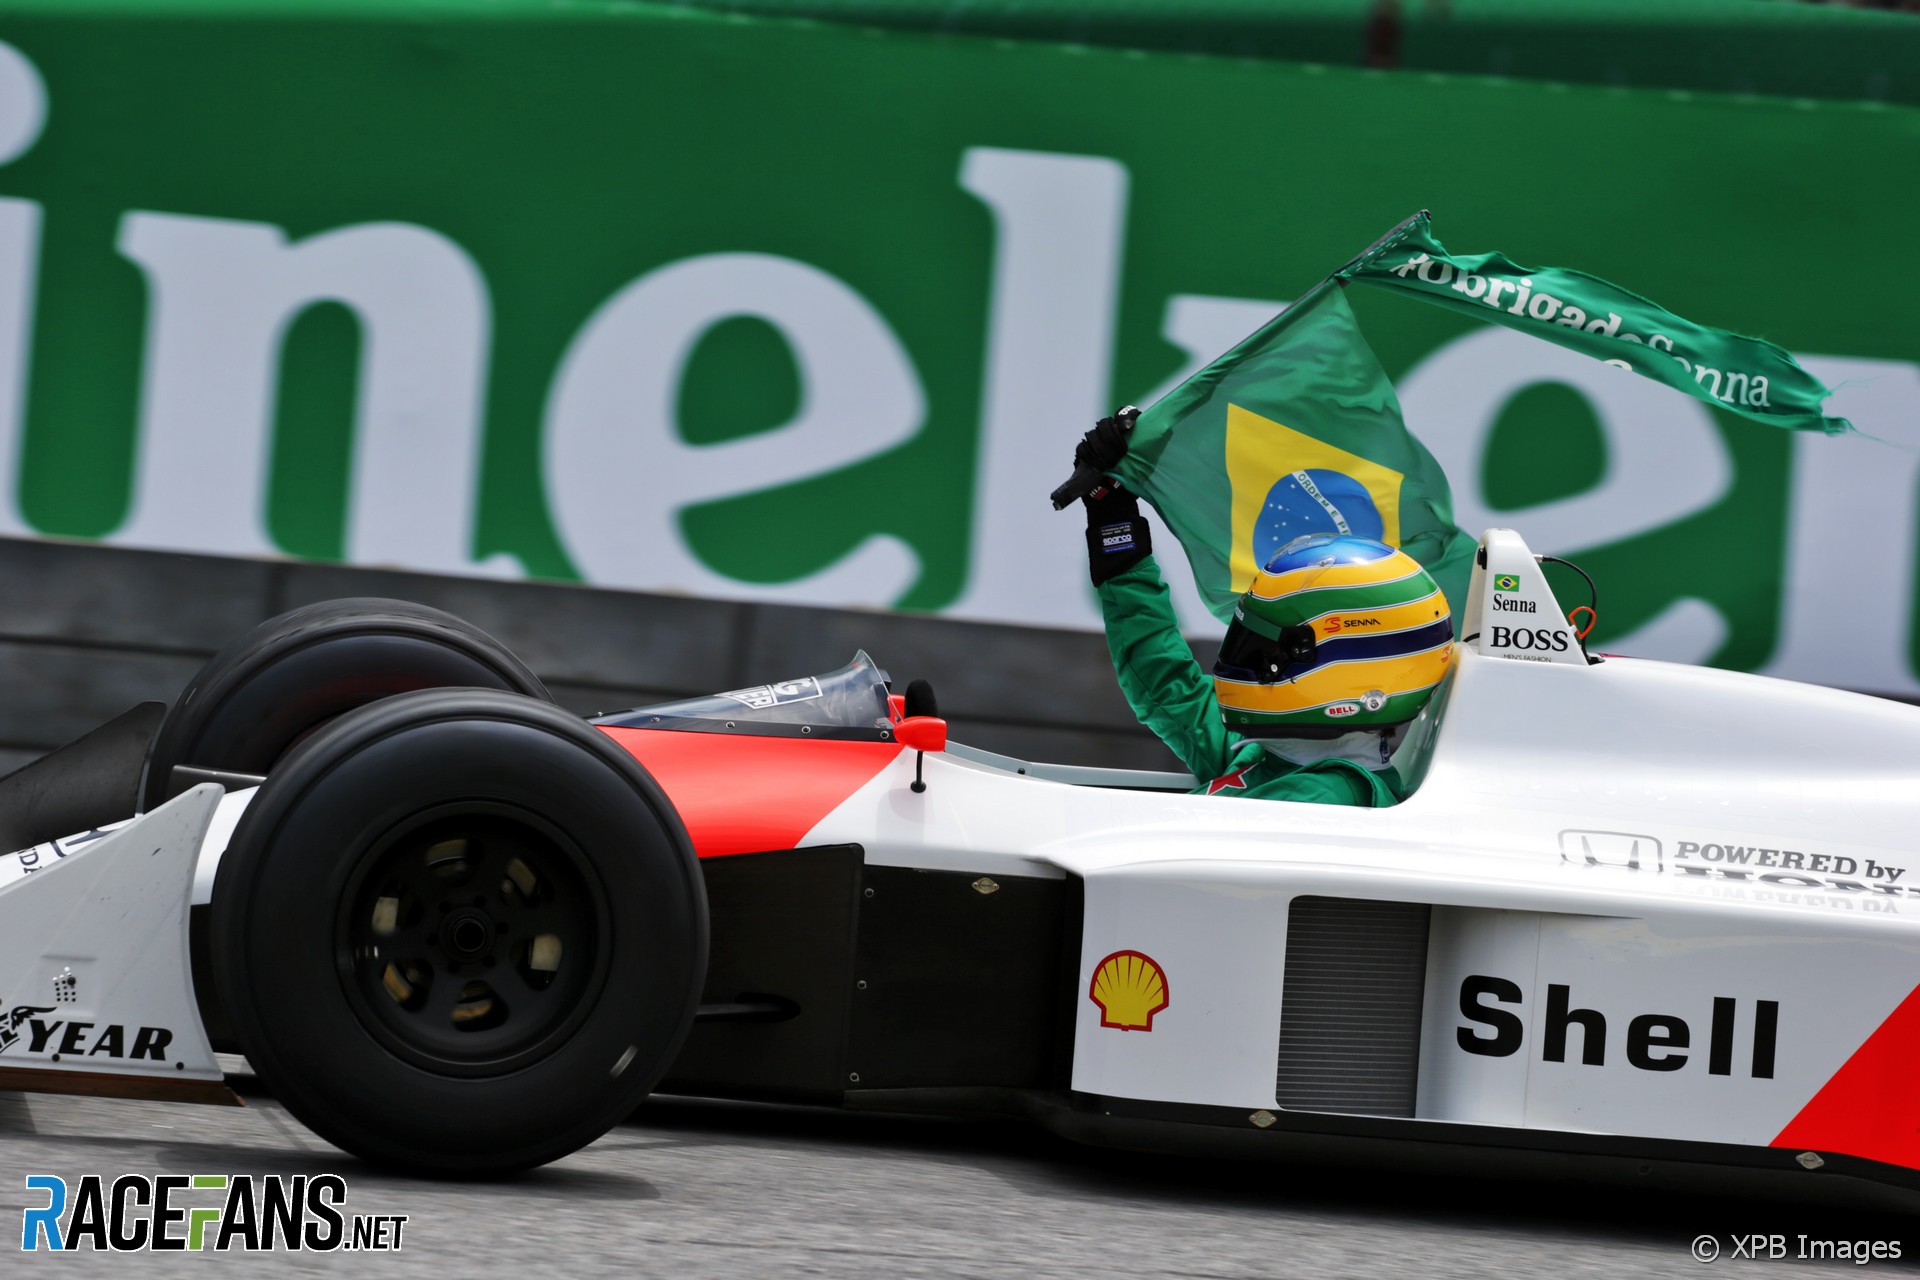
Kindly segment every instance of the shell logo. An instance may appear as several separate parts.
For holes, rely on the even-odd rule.
[[[1128,1031],[1151,1031],[1153,1016],[1167,1008],[1170,1002],[1168,983],[1163,970],[1154,960],[1139,951],[1123,950],[1109,955],[1096,965],[1088,996],[1101,1012],[1101,1027]]]

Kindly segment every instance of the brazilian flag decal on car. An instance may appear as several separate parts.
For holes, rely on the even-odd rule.
[[[1507,574],[1499,574],[1494,576],[1493,583],[1493,590],[1503,592],[1517,592],[1520,588],[1519,575]]]

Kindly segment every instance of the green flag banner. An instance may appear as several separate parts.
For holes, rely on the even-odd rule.
[[[1779,426],[1839,433],[1850,428],[1846,420],[1820,412],[1829,390],[1776,344],[1704,326],[1674,315],[1649,300],[1592,275],[1559,267],[1526,268],[1497,253],[1453,256],[1433,236],[1428,215],[1422,211],[1337,274],[1339,278],[1410,294],[1486,321],[1502,324],[1664,383],[1715,406]]]
[[[1294,537],[1323,532],[1350,532],[1404,548],[1434,574],[1451,602],[1463,601],[1476,540],[1455,527],[1447,481],[1431,454],[1406,429],[1394,390],[1361,332],[1339,286],[1330,279],[1145,411],[1134,429],[1130,450],[1115,472],[1128,488],[1147,496],[1185,549],[1206,605],[1224,621],[1262,564]]]
[[[1186,550],[1204,603],[1224,622],[1257,570],[1292,538],[1313,533],[1353,533],[1403,548],[1432,572],[1460,617],[1476,538],[1455,526],[1447,479],[1429,452],[1408,430],[1395,392],[1342,295],[1348,281],[1388,288],[1550,340],[1751,418],[1792,428],[1841,432],[1850,424],[1819,413],[1828,390],[1778,346],[1692,323],[1598,277],[1559,268],[1527,270],[1498,254],[1453,256],[1433,238],[1426,212],[1408,219],[1285,311],[1148,408],[1137,423],[1128,455],[1114,472],[1125,485],[1149,499]]]

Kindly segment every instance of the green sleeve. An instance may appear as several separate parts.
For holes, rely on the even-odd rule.
[[[1211,683],[1181,636],[1167,589],[1151,555],[1097,588],[1106,634],[1120,688],[1139,720],[1163,740],[1190,772],[1203,781],[1228,773],[1239,742],[1223,725]]]
[[[1403,799],[1397,776],[1391,770],[1371,771],[1349,761],[1329,760],[1301,767],[1254,790],[1250,795],[1258,799],[1368,807],[1388,807]]]

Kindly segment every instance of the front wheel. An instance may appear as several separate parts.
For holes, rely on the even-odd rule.
[[[294,1115],[330,1142],[372,1161],[421,1172],[470,1176],[500,1174],[554,1160],[594,1140],[637,1105],[675,1057],[698,1004],[707,955],[705,893],[690,843],[670,803],[642,767],[602,733],[554,707],[519,695],[463,689],[401,694],[345,715],[293,750],[249,806],[220,865],[212,900],[213,973],[243,1053]]]

